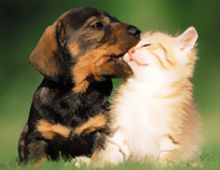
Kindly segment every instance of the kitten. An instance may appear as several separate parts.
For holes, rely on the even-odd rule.
[[[129,64],[133,71],[133,76],[128,79],[119,89],[113,100],[111,111],[112,119],[112,128],[115,132],[108,139],[104,150],[98,151],[93,158],[93,164],[100,166],[111,164],[116,165],[128,160],[132,161],[143,162],[148,160],[152,160],[161,165],[171,164],[191,161],[197,156],[200,144],[200,118],[195,106],[193,98],[193,86],[191,82],[196,58],[196,53],[194,48],[198,35],[194,27],[190,27],[178,37],[172,37],[160,32],[148,32],[143,34],[140,42],[134,47],[124,56],[124,60]]]

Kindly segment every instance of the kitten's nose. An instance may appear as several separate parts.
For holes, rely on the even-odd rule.
[[[131,35],[135,36],[139,36],[141,31],[136,27],[132,25],[130,25],[126,28],[128,29],[128,33]]]
[[[133,46],[128,52],[129,55],[133,55],[135,52],[135,48]]]

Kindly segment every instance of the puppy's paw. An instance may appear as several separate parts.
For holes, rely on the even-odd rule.
[[[69,162],[68,162],[64,165],[69,166],[76,166],[74,167],[80,168],[84,166],[88,166],[91,165],[91,158],[84,156],[78,156],[76,157]]]
[[[91,158],[84,156],[79,156],[75,158],[75,166],[79,168],[83,166],[89,166],[91,163]]]

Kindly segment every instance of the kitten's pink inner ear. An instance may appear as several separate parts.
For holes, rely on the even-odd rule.
[[[194,46],[198,38],[198,34],[195,28],[191,26],[192,27],[187,28],[182,34],[177,37],[177,41],[178,49],[180,52],[186,52],[186,53],[190,51]]]

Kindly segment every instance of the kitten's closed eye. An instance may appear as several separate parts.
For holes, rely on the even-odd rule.
[[[147,47],[151,45],[152,44],[149,43],[142,45],[142,47]]]

